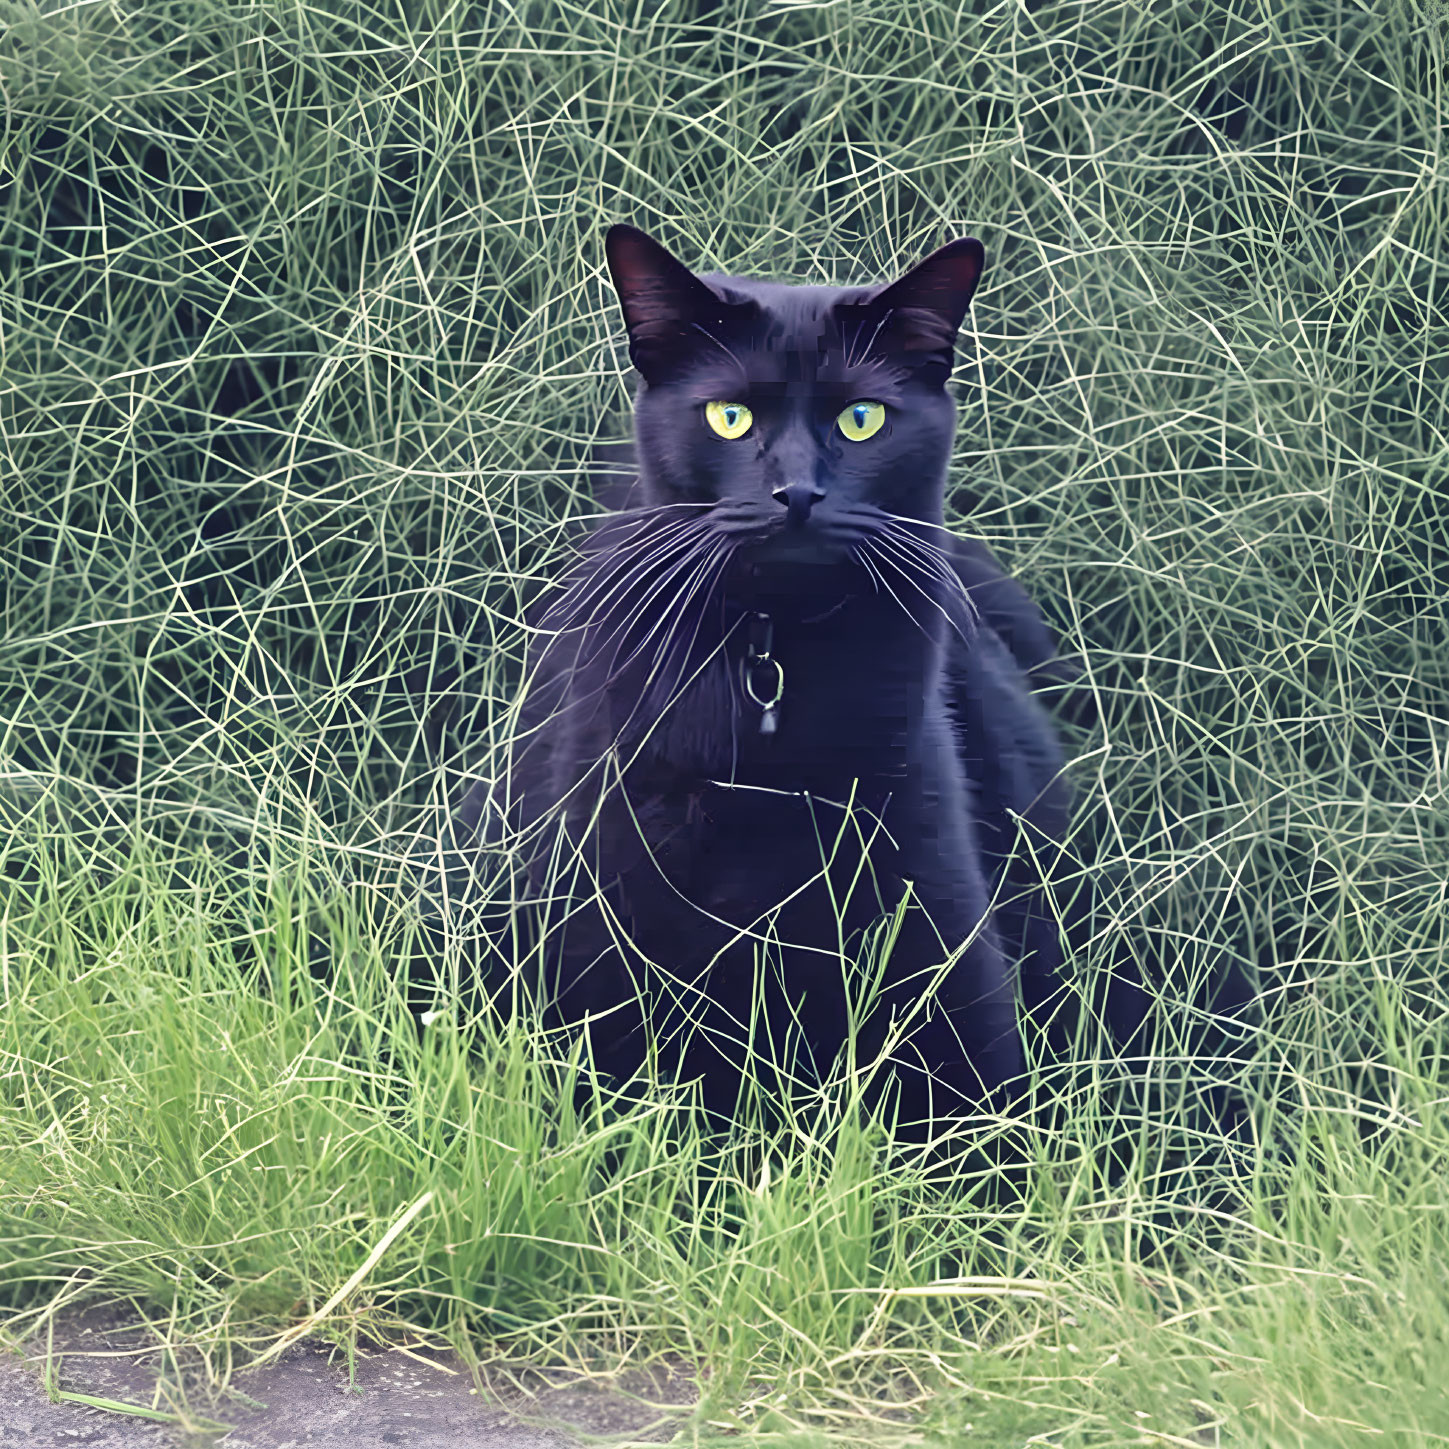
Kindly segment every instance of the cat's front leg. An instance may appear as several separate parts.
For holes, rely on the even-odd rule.
[[[918,828],[902,842],[902,864],[914,897],[886,968],[886,988],[881,998],[887,1017],[910,1024],[893,1056],[900,1062],[903,1117],[907,1106],[946,1116],[997,1105],[1024,1070],[1017,1016],[1015,966],[1006,954],[991,912],[990,886],[971,808],[970,786],[958,759],[949,728],[946,724],[925,739],[914,799],[902,801],[903,813]]]
[[[886,984],[878,1003],[877,1026],[867,1034],[877,1051],[891,1033],[890,1057],[900,1093],[900,1120],[943,1118],[1004,1106],[1024,1069],[1018,1025],[1014,974],[989,920],[976,922],[974,930],[951,946],[934,916],[956,914],[952,910],[934,912],[924,900],[909,910],[886,967]]]

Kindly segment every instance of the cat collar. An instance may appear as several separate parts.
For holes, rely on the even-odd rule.
[[[784,673],[780,663],[771,653],[773,638],[773,620],[769,614],[755,613],[750,616],[748,650],[741,662],[741,679],[743,689],[748,698],[762,710],[759,734],[772,735],[777,730],[778,708],[784,692]]]

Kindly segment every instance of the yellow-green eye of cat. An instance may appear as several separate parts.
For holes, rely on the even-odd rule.
[[[864,441],[879,431],[885,420],[885,406],[878,401],[864,400],[854,402],[838,415],[837,423],[845,437],[853,441]]]
[[[740,437],[748,431],[752,422],[752,412],[744,404],[715,401],[707,404],[705,410],[706,419],[713,430],[721,437],[732,440]]]

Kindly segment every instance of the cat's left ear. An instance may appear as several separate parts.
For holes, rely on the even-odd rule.
[[[850,348],[849,330],[868,339],[871,352],[884,351],[921,373],[923,381],[944,382],[953,364],[954,342],[984,268],[984,247],[978,239],[968,237],[955,240],[936,250],[865,303],[838,307],[843,325],[848,323],[847,344]]]

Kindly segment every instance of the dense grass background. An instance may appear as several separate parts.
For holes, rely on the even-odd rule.
[[[610,1367],[677,1350],[707,1374],[692,1430],[906,1435],[896,1402],[953,1445],[1449,1443],[1449,1223],[1445,1223],[1449,672],[1449,324],[1441,257],[1449,192],[1448,12],[1430,0],[1001,4],[976,15],[941,0],[358,4],[343,0],[0,0],[0,891],[0,1295],[19,1334],[78,1298],[123,1298],[171,1344],[199,1349],[216,1380],[329,1302],[407,1211],[415,1216],[319,1327],[343,1340],[399,1322],[491,1355]],[[888,1161],[878,1138],[846,1129],[835,1145],[706,1140],[677,1096],[573,1109],[568,1061],[524,1021],[465,1038],[446,991],[419,1041],[397,985],[415,920],[405,865],[505,723],[519,677],[521,603],[565,549],[559,522],[588,511],[587,446],[628,426],[627,358],[602,266],[602,229],[617,218],[645,225],[698,267],[838,282],[888,274],[949,235],[981,235],[990,259],[958,375],[957,517],[1029,584],[1089,670],[1070,714],[1082,830],[1106,888],[1086,980],[1127,936],[1167,946],[1166,1023],[1190,1017],[1193,978],[1229,965],[1256,980],[1264,1001],[1234,1067],[1251,1115],[1229,1144],[1190,1110],[1194,1082],[1219,1069],[1184,1061],[1170,1030],[1129,1083],[1091,1047],[1051,1130],[1032,1134],[1015,1198]]]

